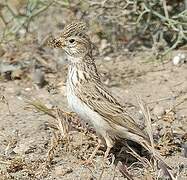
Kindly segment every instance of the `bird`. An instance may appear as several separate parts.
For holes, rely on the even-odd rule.
[[[109,154],[111,149],[114,145],[116,141],[122,139],[134,141],[144,147],[148,151],[152,154],[152,148],[151,141],[146,131],[141,129],[137,123],[126,111],[124,106],[118,102],[118,101],[105,86],[102,82],[96,66],[94,57],[93,56],[93,44],[89,37],[86,33],[87,29],[86,23],[81,21],[74,21],[65,26],[61,34],[57,36],[50,39],[48,44],[52,47],[56,48],[60,48],[64,50],[67,56],[68,61],[67,90],[67,100],[69,105],[73,112],[75,112],[82,119],[93,126],[99,138],[98,140],[98,144],[89,159],[90,160],[93,158],[103,142],[105,143],[107,147],[104,156],[106,159]],[[157,159],[163,161],[158,152],[156,155]]]

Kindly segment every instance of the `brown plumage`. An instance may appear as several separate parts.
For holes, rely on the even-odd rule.
[[[104,85],[101,81],[96,68],[95,62],[92,56],[92,49],[91,42],[89,38],[85,33],[86,28],[84,23],[80,22],[74,22],[64,28],[64,30],[60,36],[56,38],[51,42],[54,47],[58,47],[64,49],[68,57],[69,62],[69,66],[67,82],[67,97],[69,105],[73,111],[77,113],[82,119],[90,123],[95,129],[100,139],[104,140],[107,146],[107,150],[104,157],[106,157],[113,146],[116,140],[121,139],[128,139],[136,142],[140,144],[152,154],[152,148],[149,137],[146,132],[142,130],[130,115],[126,112],[124,107],[120,104]],[[156,156],[159,159],[161,159],[158,152]],[[100,142],[96,149],[97,150],[99,148]]]

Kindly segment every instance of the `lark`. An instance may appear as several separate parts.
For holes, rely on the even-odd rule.
[[[136,142],[140,144],[146,149],[151,152],[152,148],[149,137],[146,132],[141,129],[135,121],[125,110],[124,106],[119,103],[116,99],[104,85],[101,81],[100,77],[98,73],[92,53],[93,45],[90,39],[86,33],[87,28],[85,22],[72,22],[66,26],[61,34],[57,37],[52,39],[49,43],[54,47],[63,49],[67,55],[69,63],[68,75],[67,80],[67,97],[68,103],[72,110],[76,113],[85,121],[92,125],[95,129],[99,137],[98,145],[95,150],[90,157],[91,160],[94,156],[103,141],[107,147],[105,154],[105,158],[108,156],[111,149],[116,141],[121,139],[125,139],[130,140]]]

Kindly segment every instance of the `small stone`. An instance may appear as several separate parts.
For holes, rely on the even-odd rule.
[[[112,59],[111,57],[107,56],[104,58],[104,60],[109,61]]]
[[[25,88],[25,91],[31,91],[32,89],[28,87],[29,88]]]
[[[172,61],[174,65],[178,65],[184,63],[186,60],[186,55],[183,53],[179,53],[173,57]]]
[[[174,65],[178,65],[180,63],[181,59],[177,54],[176,57],[175,55],[172,61]]]

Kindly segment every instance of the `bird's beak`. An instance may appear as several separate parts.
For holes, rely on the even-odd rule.
[[[62,37],[60,37],[56,38],[52,37],[48,40],[48,44],[50,47],[59,48],[64,48],[65,46],[65,39]]]

